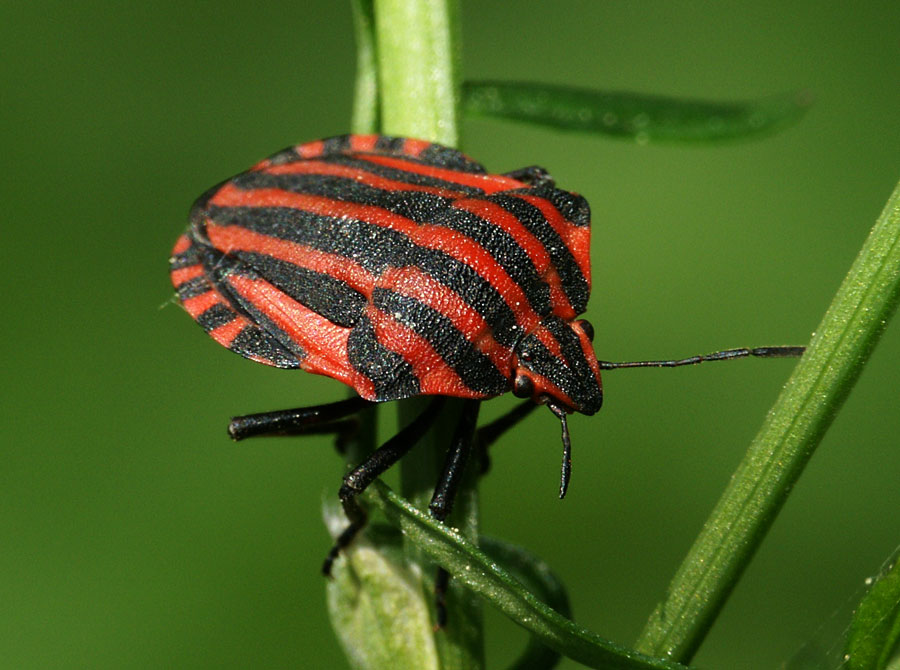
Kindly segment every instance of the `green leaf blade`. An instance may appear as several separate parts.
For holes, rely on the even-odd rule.
[[[353,667],[362,670],[378,670],[389,667],[398,670],[442,670],[432,624],[429,600],[424,594],[416,572],[410,568],[404,559],[399,536],[393,528],[395,536],[377,532],[377,526],[372,526],[343,552],[342,558],[335,563],[326,591],[329,616],[338,639]],[[347,522],[339,506],[334,500],[323,505],[323,515],[333,538],[339,534]]]
[[[471,116],[492,117],[525,122],[570,131],[605,135],[636,140],[640,143],[655,142],[709,142],[733,140],[772,133],[798,120],[810,106],[810,96],[806,93],[793,93],[746,101],[725,102],[685,99],[628,92],[617,92],[524,82],[472,81],[463,84],[463,112]]]
[[[852,620],[846,646],[845,655],[848,670],[885,670],[900,641],[900,560],[896,560],[886,573],[878,578],[863,598]]]

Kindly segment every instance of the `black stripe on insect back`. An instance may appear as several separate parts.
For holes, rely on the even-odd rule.
[[[571,398],[578,407],[589,405],[591,399],[589,391],[588,383],[593,382],[594,377],[592,372],[587,378],[580,377],[562,360],[554,356],[540,341],[535,335],[525,336],[519,346],[520,358],[523,352],[528,352],[530,359],[529,368],[545,376]]]
[[[262,358],[272,362],[276,367],[288,369],[300,369],[300,362],[298,358],[284,350],[272,337],[257,326],[245,326],[230,344],[229,349],[241,355],[249,358],[254,357]]]
[[[225,299],[231,309],[245,317],[260,328],[268,336],[262,339],[251,334],[245,336],[246,340],[234,340],[248,348],[255,343],[259,345],[259,350],[246,348],[241,351],[233,342],[230,348],[244,355],[258,355],[273,361],[280,367],[297,367],[297,362],[305,358],[306,352],[286,333],[252,303],[233,289],[229,281],[229,276],[238,275],[252,279],[260,277],[254,270],[233,256],[222,252],[212,247],[200,244],[203,265],[207,278]],[[199,232],[195,230],[192,234]]]
[[[197,276],[179,285],[176,290],[179,300],[183,302],[191,298],[207,293],[212,288],[208,280],[203,276]]]
[[[473,174],[483,174],[487,172],[483,166],[457,150],[437,144],[432,144],[420,153],[419,159],[427,164],[448,169],[457,170]]]
[[[403,233],[381,226],[354,219],[325,216],[293,208],[275,207],[271,208],[215,207],[209,210],[208,215],[217,225],[236,225],[266,235],[308,246],[317,250],[349,258],[373,274],[380,275],[387,268],[417,267],[457,294],[483,317],[490,327],[496,340],[507,347],[512,345],[516,335],[516,319],[510,307],[495,288],[469,266],[442,251],[418,246]]]
[[[375,152],[383,152],[393,154],[397,154],[402,150],[407,138],[387,135],[380,135],[375,142]]]
[[[295,300],[339,326],[352,327],[358,320],[367,304],[367,298],[343,281],[326,274],[321,273],[269,256],[257,253],[236,251],[231,254],[253,269],[258,275]]]
[[[234,310],[221,303],[217,303],[212,306],[197,316],[197,322],[203,327],[205,331],[209,332],[227,324],[234,320],[237,316]]]
[[[437,188],[468,196],[484,196],[482,189],[442,179],[382,165],[353,156],[339,154],[331,156],[324,156],[316,160],[349,168],[360,173],[369,173],[374,176],[413,186]],[[296,173],[274,174],[263,171],[252,171],[236,176],[231,182],[236,186],[243,189],[264,188],[275,188],[298,193],[315,193],[307,189],[313,188],[317,179],[330,181],[337,185],[360,184],[356,180],[328,175]],[[343,200],[341,192],[334,187],[326,193],[318,193],[325,196]]]
[[[464,235],[482,247],[522,289],[535,312],[542,316],[549,314],[551,310],[548,285],[541,280],[531,259],[512,236],[500,227],[487,221],[468,211],[450,206],[453,200],[433,194],[414,191],[394,191],[373,187],[351,179],[320,175],[269,175],[261,173],[248,173],[247,178],[234,181],[240,188],[272,188],[331,198],[339,196],[340,200],[363,205],[377,206],[421,224],[428,224],[446,227]]]
[[[591,217],[589,204],[585,198],[577,194],[549,186],[539,186],[534,189],[534,194],[549,201],[560,213],[563,217],[575,225],[580,227],[589,226]]]
[[[580,340],[571,327],[565,320],[554,317],[543,320],[543,324],[559,344],[561,353],[577,378],[588,381],[594,379],[594,373],[587,361]]]
[[[372,296],[373,304],[376,308],[389,315],[398,322],[411,329],[428,342],[448,365],[454,370],[466,386],[473,391],[487,395],[499,395],[508,389],[508,381],[485,354],[475,348],[446,316],[429,306],[411,297],[384,288],[375,288]]]
[[[198,247],[192,236],[189,236],[190,244],[187,249],[171,257],[169,266],[170,272],[196,265],[200,262],[200,257]]]
[[[234,185],[243,190],[264,189],[276,189],[288,192],[321,197],[363,205],[377,206],[420,223],[429,221],[436,212],[447,208],[452,199],[433,194],[419,191],[389,190],[373,187],[353,179],[329,175],[309,174],[271,174],[263,172],[252,172],[241,175],[234,180]]]
[[[351,142],[351,135],[342,135],[328,138],[323,141],[323,147],[322,154],[327,155],[340,153],[349,150]]]
[[[511,214],[540,241],[548,253],[552,262],[558,273],[565,293],[576,313],[582,313],[586,308],[590,293],[589,285],[574,257],[562,238],[550,224],[539,208],[520,198],[511,195],[495,194],[487,197]]]
[[[362,316],[356,325],[350,332],[347,345],[348,360],[355,369],[372,381],[377,400],[388,400],[404,398],[416,395],[420,392],[419,382],[413,371],[412,366],[399,355],[383,346],[377,339],[372,323],[366,316]]]

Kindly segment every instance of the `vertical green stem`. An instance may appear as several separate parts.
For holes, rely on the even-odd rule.
[[[376,32],[381,131],[387,134],[420,138],[456,147],[459,137],[457,122],[458,96],[456,37],[457,8],[453,0],[375,0],[374,12]],[[451,583],[448,599],[448,626],[436,634],[435,641],[442,668],[463,670],[483,667],[482,611],[479,599]],[[460,403],[451,400],[447,405],[436,426],[400,464],[402,494],[422,510],[426,508],[432,493],[460,411]],[[477,496],[474,476],[463,484],[449,522],[474,542],[478,534]],[[430,600],[435,567],[411,544],[406,548],[410,558],[425,568],[421,576],[422,588]],[[422,410],[428,399],[413,399],[400,403],[400,422],[407,423]]]
[[[687,662],[695,652],[775,518],[790,491],[858,377],[865,362],[895,309],[900,295],[900,187],[899,183],[822,320],[809,346],[721,498],[672,581],[665,600],[658,605],[637,642],[637,650],[647,654]]]
[[[378,44],[377,52],[381,98],[382,132],[435,141],[450,146],[457,146],[459,137],[457,125],[458,93],[456,59],[456,6],[453,0],[376,0],[375,5],[376,32]]]
[[[351,129],[354,134],[371,134],[379,132],[380,114],[378,92],[377,48],[375,39],[374,10],[373,0],[351,0],[357,53],[357,61]]]

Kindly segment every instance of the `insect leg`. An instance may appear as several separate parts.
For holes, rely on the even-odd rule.
[[[465,466],[472,448],[479,409],[481,400],[467,400],[464,405],[445,460],[442,472],[429,505],[431,516],[442,523],[450,513],[465,470]],[[446,592],[449,581],[449,574],[445,569],[438,567],[435,581],[436,628],[443,628],[447,623]]]
[[[322,571],[326,576],[330,575],[332,566],[340,551],[348,546],[356,535],[365,525],[367,518],[365,511],[356,501],[356,497],[361,493],[379,476],[406,454],[421,438],[435,420],[444,402],[444,397],[436,397],[418,417],[370,455],[365,461],[345,476],[339,492],[339,497],[350,524],[338,537],[323,564]]]
[[[285,436],[327,432],[339,432],[330,427],[340,425],[342,420],[374,404],[360,397],[353,398],[321,405],[246,415],[232,418],[228,427],[229,435],[237,441],[256,436]]]
[[[675,367],[698,364],[707,361],[731,360],[750,356],[764,358],[778,358],[801,357],[805,351],[805,346],[771,346],[767,347],[730,349],[682,359],[666,360],[618,362],[598,361],[601,370],[607,370],[623,368],[650,367]]]
[[[336,434],[335,447],[340,454],[345,453],[347,441],[354,436],[359,428],[359,417],[355,415],[375,404],[359,397],[321,405],[234,417],[229,424],[228,431],[233,440],[239,441],[249,437],[262,436],[286,436],[324,434]]]

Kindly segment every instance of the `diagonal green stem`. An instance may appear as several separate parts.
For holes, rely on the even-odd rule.
[[[546,646],[589,667],[605,670],[689,670],[686,666],[664,659],[652,658],[616,644],[578,625],[540,600],[503,567],[451,528],[432,519],[392,491],[379,480],[366,490],[365,498],[384,513],[389,522],[398,528],[430,557],[452,572],[456,581],[464,583],[468,589],[484,598],[500,611]]]
[[[810,344],[707,522],[670,584],[665,600],[658,605],[637,642],[638,651],[686,662],[692,657],[774,520],[786,498],[856,380],[897,305],[900,294],[900,189],[898,185],[832,302]]]

